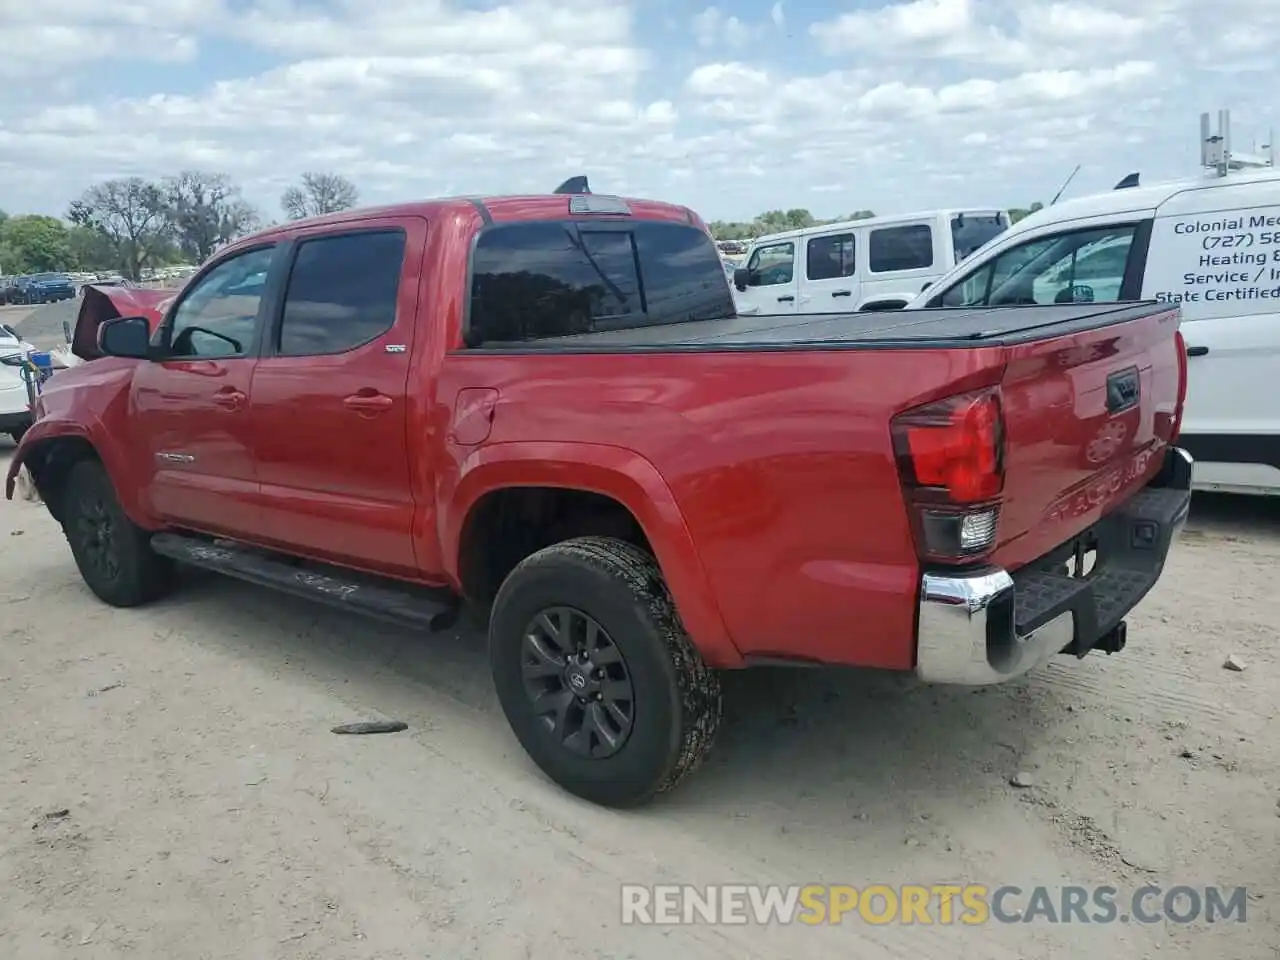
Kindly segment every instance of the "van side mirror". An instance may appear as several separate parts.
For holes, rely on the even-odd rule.
[[[739,267],[734,269],[733,281],[736,288],[740,291],[745,291],[749,285],[750,275],[750,270],[745,267]]]
[[[98,328],[97,341],[98,350],[102,355],[138,359],[148,359],[150,355],[150,345],[151,331],[147,318],[138,316],[112,318],[102,323]]]

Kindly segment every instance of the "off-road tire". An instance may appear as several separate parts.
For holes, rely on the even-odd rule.
[[[175,583],[175,566],[173,561],[154,552],[149,544],[150,534],[132,522],[124,512],[105,468],[97,459],[83,459],[72,465],[60,494],[62,526],[77,566],[86,584],[99,599],[114,607],[132,607],[157,599],[170,591]],[[104,539],[96,536],[93,527],[101,527],[105,520],[110,533]],[[109,566],[102,563],[101,556],[109,553],[112,562]],[[102,553],[95,545],[99,538],[103,540]]]
[[[539,768],[556,783],[579,798],[610,807],[635,807],[673,788],[698,767],[711,748],[721,719],[721,692],[718,675],[707,667],[684,629],[655,559],[626,541],[590,535],[561,542],[534,553],[515,567],[499,590],[492,609],[489,633],[491,669],[499,700],[516,737]],[[634,690],[634,720],[628,739],[616,753],[605,758],[588,758],[570,752],[541,722],[523,683],[522,661],[525,630],[540,612],[555,607],[569,607],[587,614],[605,630],[624,658]]]

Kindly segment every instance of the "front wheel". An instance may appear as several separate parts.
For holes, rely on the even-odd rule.
[[[174,562],[151,550],[148,532],[134,524],[125,513],[103,464],[93,459],[84,459],[72,466],[61,495],[61,513],[63,528],[78,568],[86,584],[99,599],[115,607],[133,607],[160,597],[170,590],[174,581]]]
[[[535,763],[559,786],[588,801],[615,807],[636,806],[671,788],[696,769],[711,747],[722,716],[719,677],[707,667],[684,630],[654,558],[626,541],[603,537],[583,537],[552,545],[523,560],[506,579],[495,598],[490,624],[491,665],[498,698],[514,733]]]

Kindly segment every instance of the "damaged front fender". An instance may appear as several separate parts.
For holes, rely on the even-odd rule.
[[[85,285],[82,289],[83,295],[71,341],[71,353],[82,360],[90,360],[101,356],[97,343],[97,329],[107,320],[127,316],[141,316],[146,318],[153,335],[162,320],[165,312],[178,291],[171,289],[160,290],[104,285]]]

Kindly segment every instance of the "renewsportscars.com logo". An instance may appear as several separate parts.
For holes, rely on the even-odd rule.
[[[622,923],[627,924],[666,925],[697,924],[781,924],[834,925],[849,921],[878,925],[979,925],[989,923],[1140,923],[1245,922],[1248,896],[1245,887],[1143,886],[1127,894],[1111,886],[1018,887],[965,884],[901,885],[876,884],[864,886],[810,884],[787,886],[731,885],[623,885],[622,890]]]

